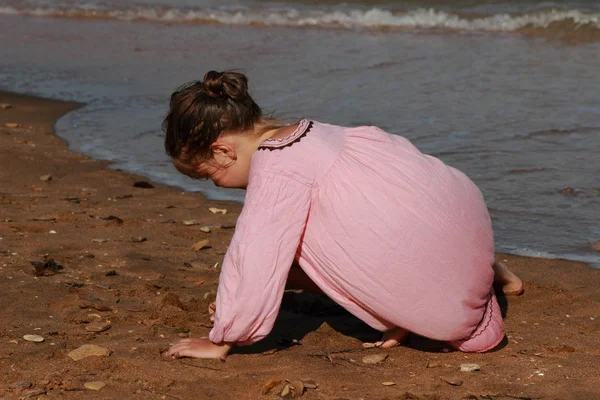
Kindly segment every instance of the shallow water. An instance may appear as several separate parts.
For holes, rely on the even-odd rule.
[[[599,7],[588,2],[545,2],[409,1],[399,8],[394,1],[348,2],[341,9],[332,3],[250,1],[224,6],[208,1],[179,1],[109,2],[29,2],[0,1],[0,87],[4,89],[88,103],[60,120],[56,130],[75,150],[115,162],[114,167],[140,173],[156,181],[203,192],[214,198],[243,200],[243,192],[216,188],[207,182],[195,182],[177,174],[164,154],[160,126],[172,90],[186,81],[200,78],[209,69],[241,68],[248,74],[256,100],[266,109],[290,118],[303,117],[345,125],[373,124],[411,139],[419,148],[466,172],[480,186],[492,212],[498,250],[519,254],[576,259],[600,265],[600,256],[589,243],[600,239],[600,96],[600,42],[595,40]],[[547,26],[514,28],[516,20],[558,14],[578,15]],[[321,16],[315,23],[294,28],[284,21],[286,14],[291,22]],[[396,23],[410,20],[410,15],[428,19],[430,27]],[[466,28],[447,24],[441,13],[471,23]],[[502,31],[489,28],[505,14],[510,18]],[[343,15],[353,16],[353,23],[328,22]],[[554,38],[579,36],[586,40],[558,41]]]

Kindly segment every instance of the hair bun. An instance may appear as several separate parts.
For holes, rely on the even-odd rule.
[[[240,73],[229,71],[222,72],[212,71],[208,71],[204,77],[203,86],[207,94],[211,97],[216,98],[221,97],[221,98],[237,100],[249,96],[248,91],[247,77]]]

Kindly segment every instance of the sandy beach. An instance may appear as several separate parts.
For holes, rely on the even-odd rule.
[[[69,151],[65,142],[53,134],[54,120],[79,105],[0,92],[0,174],[0,387],[0,399],[275,399],[286,388],[286,380],[305,383],[302,399],[594,399],[600,397],[600,272],[580,263],[497,254],[499,258],[526,281],[524,295],[499,299],[505,313],[506,340],[496,351],[485,354],[466,354],[450,351],[442,344],[412,336],[407,344],[385,351],[361,348],[362,341],[376,339],[378,334],[324,297],[293,291],[286,292],[277,325],[269,338],[251,347],[237,348],[226,360],[164,359],[161,353],[182,337],[207,335],[211,327],[207,305],[214,299],[221,264],[241,209],[240,204],[207,200],[200,195],[154,184],[141,177],[105,168],[109,164]],[[85,345],[95,345],[100,354],[79,359],[73,351]],[[479,371],[461,372],[461,364],[478,364]],[[371,355],[381,355],[379,363],[366,363]],[[101,382],[99,391],[87,388],[90,382]],[[191,247],[204,239],[203,247],[195,251]],[[228,210],[225,214],[210,209]]]

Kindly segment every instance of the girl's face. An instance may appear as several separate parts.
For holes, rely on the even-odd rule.
[[[231,188],[246,189],[248,184],[249,174],[249,161],[246,166],[243,159],[239,158],[227,163],[220,163],[214,158],[198,165],[196,172],[198,176],[212,180],[216,186],[226,188]]]
[[[248,185],[251,159],[256,147],[252,145],[252,141],[242,136],[231,136],[221,138],[212,145],[212,157],[208,160],[196,163],[185,162],[181,160],[174,160],[174,164],[179,171],[195,179],[211,179],[217,187],[246,189]]]

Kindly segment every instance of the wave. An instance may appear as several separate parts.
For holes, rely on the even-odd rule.
[[[95,5],[84,4],[74,7],[26,7],[0,6],[0,15],[17,15],[39,17],[118,20],[127,21],[154,21],[168,23],[192,24],[213,23],[235,25],[247,25],[336,28],[355,29],[359,28],[380,30],[391,29],[438,29],[462,31],[513,32],[523,30],[542,30],[553,29],[565,32],[587,31],[600,31],[600,13],[586,12],[574,9],[568,10],[549,10],[517,15],[503,13],[485,16],[461,15],[434,9],[419,8],[403,12],[396,12],[380,9],[338,11],[330,10],[264,9],[245,9],[232,10],[157,7],[143,6],[132,8],[103,8]]]

